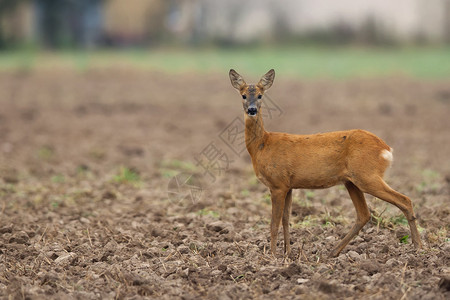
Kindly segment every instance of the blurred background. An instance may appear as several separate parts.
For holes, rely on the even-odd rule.
[[[345,0],[337,2],[330,0],[267,0],[231,1],[209,0],[77,0],[1,0],[0,5],[0,48],[3,52],[0,67],[16,66],[28,68],[46,63],[32,60],[40,50],[58,50],[70,53],[97,50],[88,62],[79,57],[74,58],[82,68],[94,65],[104,58],[103,64],[114,64],[128,59],[125,52],[132,56],[132,63],[138,64],[143,63],[143,67],[166,70],[222,71],[231,52],[235,60],[247,61],[246,66],[258,74],[262,71],[261,62],[266,60],[269,65],[277,62],[288,74],[308,76],[384,75],[394,73],[431,76],[440,76],[450,73],[447,45],[450,41],[450,0],[407,0],[395,1]],[[111,56],[116,49],[121,49],[121,57]],[[338,52],[335,47],[352,48],[345,52]],[[341,63],[331,60],[337,55],[342,59]],[[379,62],[389,60],[380,71]],[[11,55],[3,55],[9,50]],[[321,69],[316,67],[321,61]]]
[[[311,41],[341,44],[345,43],[382,44],[389,45],[403,43],[444,43],[450,41],[450,0],[411,0],[391,1],[347,0],[338,2],[327,0],[286,0],[282,1],[270,0],[251,0],[243,2],[238,0],[223,1],[217,0],[133,0],[129,1],[111,0],[1,0],[1,20],[0,45],[3,49],[30,43],[34,43],[42,47],[56,49],[75,47],[80,48],[137,46],[154,46],[163,44],[192,45],[216,44],[226,46],[260,43],[274,43],[298,41]]]

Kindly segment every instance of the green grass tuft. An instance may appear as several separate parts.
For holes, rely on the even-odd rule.
[[[247,189],[245,189],[240,192],[241,196],[246,197],[250,196],[250,191]]]
[[[113,177],[114,181],[118,183],[140,183],[141,179],[139,175],[136,171],[129,168],[123,167],[121,167],[118,174]]]
[[[409,235],[406,235],[400,238],[400,243],[406,244],[408,243]]]
[[[390,221],[391,222],[395,225],[408,225],[408,222],[405,216],[402,214],[403,215],[399,215],[391,218]]]
[[[38,148],[38,153],[37,153],[39,158],[43,160],[48,160],[52,158],[54,154],[54,152],[52,148],[48,146],[44,146],[39,149]]]
[[[54,183],[64,183],[65,181],[65,177],[63,175],[59,174],[55,175],[51,177],[51,181]]]
[[[218,212],[204,208],[204,209],[199,210],[197,213],[198,215],[203,216],[210,216],[214,218],[219,218],[220,216],[220,214]]]

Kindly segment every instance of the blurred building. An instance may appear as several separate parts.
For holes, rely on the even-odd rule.
[[[419,42],[438,43],[450,41],[450,0],[339,0],[226,0],[75,0],[1,0],[0,5],[0,46],[28,41],[33,41],[45,46],[52,47],[76,46],[87,47],[102,45],[120,46],[125,45],[144,45],[167,42],[183,43],[198,43],[211,42],[235,44],[259,42],[274,42],[304,39],[308,39],[326,42],[354,42],[375,43],[398,42]]]
[[[450,0],[399,0],[395,1],[387,0],[283,0],[249,0],[245,1],[235,0],[222,1],[218,0],[207,0],[185,1],[177,1],[180,7],[187,6],[195,6],[195,9],[179,8],[180,12],[185,12],[186,16],[179,18],[179,26],[192,27],[190,34],[193,40],[199,36],[204,39],[216,39],[234,42],[245,42],[262,39],[275,40],[280,38],[290,38],[303,37],[328,40],[339,39],[346,41],[353,41],[358,40],[370,42],[385,41],[409,42],[413,41],[434,42],[450,41]]]
[[[164,32],[164,21],[166,17],[167,1],[163,0],[130,0],[126,1],[120,0],[109,0],[104,3],[103,33],[107,43],[114,45],[143,44],[151,44],[161,40]]]
[[[75,0],[1,0],[0,5],[0,47],[9,44],[16,44],[22,42],[34,42],[46,47],[54,48],[69,47],[89,47],[105,45],[117,46],[126,45],[138,45],[147,44],[160,39],[163,31],[166,5],[164,0]]]
[[[0,48],[4,48],[9,44],[14,44],[31,38],[33,25],[32,22],[32,10],[29,6],[24,4],[24,1],[16,0],[5,0],[0,3]]]

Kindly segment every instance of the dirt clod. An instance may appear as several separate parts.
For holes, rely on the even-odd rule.
[[[16,233],[9,239],[9,243],[25,244],[29,241],[29,237],[27,233],[23,231],[20,231]]]
[[[439,284],[439,288],[442,290],[446,291],[450,291],[450,277],[448,276],[446,277],[444,277],[440,279]]]
[[[281,270],[280,273],[282,276],[288,279],[289,279],[292,277],[297,276],[301,274],[301,267],[298,265],[294,263],[292,263],[286,268]]]
[[[360,267],[361,269],[366,271],[370,276],[379,272],[381,268],[380,264],[374,259],[370,260],[365,260],[360,263]]]
[[[327,294],[337,293],[338,289],[338,287],[334,284],[323,281],[320,281],[318,285],[318,290]]]
[[[225,272],[227,269],[227,265],[221,264],[223,265],[219,265],[218,267],[218,271],[219,270],[223,272]]]
[[[229,233],[232,227],[233,226],[229,223],[228,223],[221,221],[216,221],[206,225],[206,227],[210,230],[215,232],[219,232],[222,234],[224,234]]]
[[[8,233],[12,233],[13,227],[12,225],[7,225],[9,226],[5,226],[1,228],[0,229],[0,234]]]
[[[352,250],[347,253],[348,258],[352,261],[359,261],[361,259],[360,254],[359,254],[355,251]]]

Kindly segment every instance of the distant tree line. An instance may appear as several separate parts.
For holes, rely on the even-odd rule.
[[[230,46],[247,44],[307,42],[335,44],[362,43],[372,45],[390,45],[400,43],[441,43],[450,42],[450,0],[422,1],[418,0],[399,3],[382,0],[376,5],[368,1],[348,0],[344,3],[355,5],[351,14],[338,1],[328,0],[245,0],[85,0],[0,0],[0,50],[27,42],[50,48],[73,48],[143,46],[163,44],[192,45],[212,44]]]

